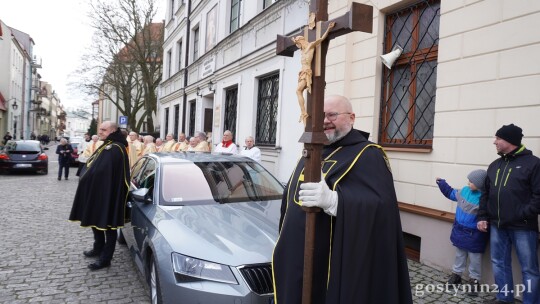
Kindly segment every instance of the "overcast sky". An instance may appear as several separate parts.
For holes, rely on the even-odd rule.
[[[64,106],[71,108],[80,107],[90,107],[90,103],[96,99],[80,95],[68,89],[69,76],[78,67],[83,50],[90,44],[92,33],[87,15],[89,9],[87,0],[0,0],[0,19],[8,26],[26,33],[35,41],[34,53],[37,57],[42,59],[42,67],[39,71],[43,81],[50,83]],[[161,12],[165,0],[157,0]],[[156,16],[159,21],[165,18],[164,12]]]

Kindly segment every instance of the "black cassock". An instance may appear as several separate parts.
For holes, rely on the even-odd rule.
[[[127,142],[121,133],[117,131],[110,134],[104,142],[93,154],[88,160],[86,164],[86,170],[80,178],[69,219],[71,221],[79,221],[82,227],[94,227],[102,230],[123,227],[125,220],[125,211],[130,179],[129,164],[126,147]]]
[[[412,303],[410,284],[395,190],[388,160],[381,147],[368,141],[366,133],[353,129],[345,137],[333,144],[324,147],[322,155],[323,159],[322,170],[329,188],[338,192],[339,203],[336,217],[329,216],[323,211],[316,213],[315,246],[313,276],[312,303],[341,304],[360,303]],[[299,186],[303,181],[304,162],[302,157],[288,183],[283,197],[280,235],[273,254],[273,269],[276,304],[294,304],[301,303],[306,213],[300,208],[298,196]]]

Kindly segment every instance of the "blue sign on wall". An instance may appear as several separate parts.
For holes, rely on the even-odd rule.
[[[119,119],[119,124],[122,125],[127,125],[128,121],[128,117],[126,116],[120,116]]]

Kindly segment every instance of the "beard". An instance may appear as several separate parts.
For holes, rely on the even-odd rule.
[[[332,134],[326,134],[326,136],[329,141],[328,145],[332,144],[340,140],[341,139],[351,131],[352,127],[345,130],[343,129],[340,130],[336,128],[334,129],[334,133]]]

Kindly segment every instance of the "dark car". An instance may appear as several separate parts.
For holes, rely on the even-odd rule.
[[[224,303],[267,304],[273,300],[273,290],[271,264],[272,251],[278,237],[278,228],[283,185],[258,163],[246,157],[214,153],[194,152],[178,152],[174,153],[156,153],[143,156],[132,168],[131,187],[128,204],[132,220],[121,229],[120,237],[129,247],[129,251],[149,285],[152,303]]]
[[[40,172],[43,174],[48,174],[48,158],[44,151],[40,142],[36,140],[9,140],[0,153],[0,171],[14,172],[15,171]]]

